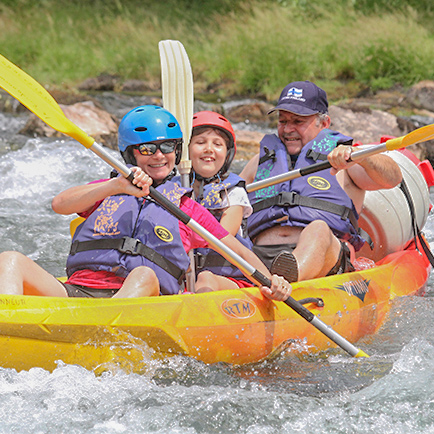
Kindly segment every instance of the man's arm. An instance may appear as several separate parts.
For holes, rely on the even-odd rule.
[[[399,165],[393,159],[386,155],[380,154],[366,157],[355,162],[349,162],[352,152],[362,149],[362,147],[337,146],[328,156],[328,160],[333,167],[330,172],[335,175],[338,171],[346,169],[348,175],[355,186],[362,190],[368,190],[389,189],[394,187],[402,181],[402,174]]]

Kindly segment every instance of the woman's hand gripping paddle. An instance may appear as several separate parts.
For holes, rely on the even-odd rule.
[[[130,180],[134,177],[132,171],[125,165],[112,157],[98,144],[75,124],[68,120],[56,102],[41,85],[12,63],[0,55],[0,86],[22,103],[31,111],[53,128],[75,139],[95,153],[124,176]],[[271,286],[270,280],[224,244],[152,187],[150,187],[150,196],[169,212],[206,240],[212,247],[233,264],[248,275],[255,284]],[[285,302],[291,308],[349,354],[356,357],[369,357],[362,350],[358,349],[344,338],[324,323],[297,301],[290,296]]]

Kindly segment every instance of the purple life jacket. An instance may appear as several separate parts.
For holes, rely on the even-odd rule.
[[[135,268],[141,266],[147,266],[155,272],[159,280],[161,293],[165,295],[180,293],[185,273],[190,264],[189,258],[184,248],[180,235],[178,219],[165,210],[150,198],[138,198],[128,195],[116,195],[107,197],[91,215],[76,229],[72,242],[70,254],[67,260],[67,275],[71,276],[76,270],[87,269],[96,271],[105,270],[125,278]],[[172,182],[168,181],[156,189],[179,207],[182,196],[190,192]]]
[[[253,213],[248,219],[248,226],[249,236],[253,239],[263,231],[276,225],[304,227],[314,220],[324,220],[338,238],[349,241],[354,247],[357,252],[362,247],[365,241],[358,233],[358,214],[352,201],[341,187],[335,176],[330,174],[330,169],[326,169],[308,176],[304,176],[249,193],[249,198],[253,207]],[[261,142],[259,163],[255,181],[269,178],[287,172],[292,169],[289,155],[285,146],[277,136],[273,134],[264,136]],[[313,140],[303,147],[296,161],[294,169],[302,168],[313,164],[320,159],[326,160],[328,153],[341,144],[351,144],[352,139],[337,132],[325,128]]]
[[[195,200],[210,211],[220,223],[223,212],[222,203],[222,192],[229,190],[236,186],[245,187],[245,180],[233,173],[229,173],[228,177],[217,183],[208,183],[203,186],[203,197]],[[215,274],[242,280],[249,281],[238,268],[233,265],[217,252],[209,248],[200,248],[195,249],[196,275],[200,272],[206,270],[213,272]],[[243,236],[238,233],[234,236],[251,251],[253,244],[247,234],[246,226],[246,222],[243,221]],[[175,182],[180,183],[180,177],[178,176],[172,179]]]

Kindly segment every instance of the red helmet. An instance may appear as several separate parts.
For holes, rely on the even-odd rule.
[[[232,162],[236,152],[236,145],[235,134],[233,129],[229,121],[225,117],[220,114],[216,112],[210,111],[202,111],[194,114],[193,117],[193,121],[192,125],[193,129],[197,127],[205,127],[216,128],[223,131],[228,136],[229,140],[227,156],[225,162],[221,168],[220,173],[224,174],[229,168]]]

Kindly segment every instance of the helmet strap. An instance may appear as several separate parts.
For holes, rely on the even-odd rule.
[[[204,185],[206,185],[215,181],[218,180],[219,184],[222,180],[222,179],[219,172],[215,175],[211,177],[207,178],[205,178],[198,174],[194,171],[192,171],[190,175],[191,183],[191,187],[195,181],[196,180],[200,181],[199,182],[199,194],[197,198],[198,202],[202,201],[203,197],[203,189]]]
[[[167,177],[160,181],[153,180],[153,182],[152,186],[155,187],[156,187],[166,182],[167,181],[171,180],[176,174],[176,169],[174,168],[168,175]]]
[[[195,179],[196,179],[200,181],[203,181],[204,184],[208,184],[218,179],[220,182],[221,180],[221,175],[220,177],[221,171],[211,177],[207,178],[205,178],[193,171],[192,171],[194,179],[193,178],[193,183]]]

